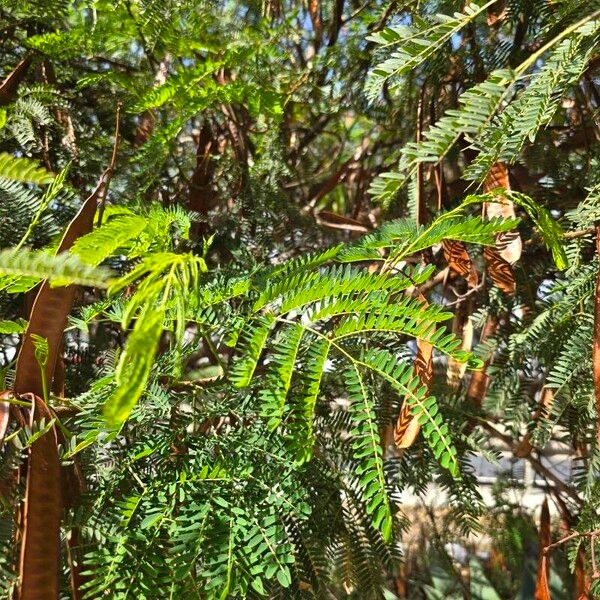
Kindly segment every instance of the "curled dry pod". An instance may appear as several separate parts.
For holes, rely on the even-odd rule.
[[[508,295],[514,295],[516,288],[516,283],[514,274],[511,266],[507,261],[503,259],[499,251],[494,247],[486,246],[484,249],[484,257],[486,261],[487,271],[494,284],[501,290]]]
[[[444,239],[442,242],[442,247],[445,259],[450,269],[459,275],[463,276],[467,281],[471,287],[475,287],[478,283],[478,274],[467,251],[466,246],[462,241],[456,240]]]
[[[510,264],[514,264],[521,256],[522,246],[520,235],[515,231],[507,231],[496,234],[496,247],[504,260]],[[501,193],[496,196],[496,202],[484,202],[484,217],[493,218],[514,219],[516,216],[514,204],[511,200]],[[491,192],[500,188],[506,191],[511,191],[508,169],[505,163],[501,162],[496,162],[485,179],[484,186],[485,193]]]
[[[590,593],[590,583],[588,579],[585,567],[585,553],[583,547],[580,546],[576,557],[574,577],[575,597],[578,600],[587,600],[591,598]]]
[[[36,296],[17,361],[14,389],[17,394],[30,392],[42,397],[43,393],[42,377],[35,355],[35,347],[32,335],[36,335],[46,339],[48,346],[48,359],[45,366],[45,378],[48,385],[52,383],[59,350],[61,346],[64,330],[77,290],[77,286],[51,287],[49,281],[44,281]],[[77,238],[91,231],[96,210],[97,200],[102,196],[111,175],[105,172],[93,193],[84,203],[67,228],[58,249],[59,253],[69,250]]]
[[[19,579],[20,600],[36,600],[58,598],[60,549],[59,545],[61,516],[63,505],[60,461],[58,457],[56,428],[52,427],[31,445],[27,466],[26,499],[21,511],[22,533]],[[34,302],[17,361],[15,377],[14,392],[32,401],[30,419],[31,425],[43,418],[47,426],[53,417],[43,399],[45,381],[49,387],[52,383],[59,350],[62,344],[64,329],[77,292],[77,285],[51,288],[49,281],[43,281]],[[110,181],[113,168],[109,168],[103,174],[97,186],[68,226],[59,245],[58,252],[69,251],[77,238],[91,231],[98,200],[102,198]],[[44,337],[47,343],[47,357],[43,376],[37,361],[33,335]]]
[[[22,511],[21,552],[19,586],[19,600],[37,600],[58,598],[59,592],[60,546],[60,526],[62,509],[61,488],[61,468],[58,453],[58,443],[55,426],[51,425],[48,430],[39,437],[29,446],[25,498]],[[29,423],[31,427],[40,426],[42,419],[47,427],[52,421],[54,416],[43,400],[35,394],[28,393],[20,395],[22,399],[30,401],[33,405],[29,411]]]
[[[18,87],[25,77],[26,75],[32,60],[32,56],[30,55],[21,60],[12,71],[4,80],[0,86],[0,106],[8,104],[12,101],[17,91]]]
[[[484,252],[488,272],[495,285],[508,295],[514,295],[516,286],[512,265],[521,257],[522,243],[518,231],[508,231],[497,234],[495,247],[485,247]],[[499,188],[510,191],[509,172],[504,162],[497,162],[492,167],[484,183],[484,192],[489,193]],[[508,219],[516,216],[513,202],[505,196],[498,194],[496,202],[485,202],[483,208],[484,216],[491,218],[499,218]]]
[[[481,370],[472,372],[471,377],[467,391],[466,398],[467,402],[477,407],[481,407],[486,394],[489,381],[487,370],[491,362],[492,356],[485,361]],[[491,315],[489,315],[485,324],[480,338],[480,342],[484,341],[495,334],[498,326],[497,319]]]
[[[461,339],[461,350],[468,351],[472,350],[473,338],[473,323],[469,317],[472,310],[473,303],[470,298],[458,304],[453,320],[452,331],[455,335]],[[466,364],[457,361],[450,357],[448,361],[447,378],[447,382],[451,387],[456,388],[464,375],[466,368]]]
[[[538,567],[535,592],[534,597],[535,600],[549,600],[551,599],[548,581],[548,557],[545,550],[551,543],[550,515],[547,498],[545,498],[541,509],[540,524],[538,534],[539,553],[538,560]]]
[[[395,444],[399,449],[411,447],[416,440],[420,430],[420,425],[418,421],[418,415],[414,414],[412,408],[406,400],[403,404],[395,426],[394,433]],[[424,385],[429,389],[430,388],[433,375],[433,346],[429,343],[421,339],[417,339],[417,354],[415,360],[415,371]],[[426,302],[425,298],[419,294],[419,300]]]

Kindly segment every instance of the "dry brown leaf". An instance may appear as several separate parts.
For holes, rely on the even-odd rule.
[[[467,391],[466,398],[467,402],[477,407],[481,407],[486,394],[489,381],[489,377],[486,372],[491,362],[492,356],[485,361],[481,370],[473,371],[471,377]],[[488,338],[494,335],[497,329],[497,322],[496,318],[489,316],[483,328],[480,339],[480,343],[484,341]]]

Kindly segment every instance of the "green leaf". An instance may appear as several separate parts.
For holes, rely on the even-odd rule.
[[[109,285],[110,272],[106,269],[91,266],[83,262],[79,257],[65,253],[52,255],[45,252],[35,251],[24,248],[16,251],[11,249],[0,252],[0,273],[11,277],[0,279],[0,288],[14,283],[17,278],[30,278],[40,280],[46,279],[56,286],[63,286],[74,284],[93,287],[105,288]]]
[[[493,4],[495,0],[484,3],[473,1],[466,3],[462,13],[456,13],[452,16],[440,15],[430,23],[422,20],[416,21],[413,26],[403,25],[388,27],[379,32],[369,35],[367,39],[385,48],[393,48],[388,58],[374,67],[370,73],[366,88],[366,94],[372,100],[379,94],[385,82],[391,78],[397,79],[415,69],[438,52],[448,41],[470,23],[489,6]]]
[[[292,582],[291,575],[288,566],[282,566],[277,572],[277,579],[282,587],[286,588],[290,586]]]
[[[0,320],[0,334],[19,334],[24,332],[27,326],[27,321],[21,318],[16,321],[6,320]]]
[[[565,270],[569,265],[567,256],[564,245],[564,233],[558,221],[553,218],[550,212],[527,195],[515,192],[498,192],[502,196],[506,195],[511,200],[525,209],[528,215],[536,225],[547,248],[551,250],[556,267],[560,270]]]
[[[258,362],[264,348],[271,328],[275,322],[273,314],[268,314],[259,317],[253,323],[248,326],[241,343],[241,353],[239,358],[234,363],[229,375],[231,380],[236,386],[240,388],[248,386],[251,381]]]
[[[142,530],[150,528],[161,520],[162,516],[162,512],[158,512],[153,514],[148,515],[144,518],[140,524],[140,527]]]
[[[71,248],[70,252],[80,257],[83,262],[97,266],[116,251],[133,242],[147,226],[147,220],[143,217],[131,214],[132,215],[118,215],[104,222],[101,227],[96,228],[90,233],[77,239]]]
[[[159,340],[163,329],[164,311],[150,307],[139,316],[133,330],[128,339],[116,370],[116,378],[117,388],[104,407],[104,414],[108,425],[112,427],[120,425],[126,421],[144,391],[152,369]]]
[[[373,400],[357,364],[344,371],[351,400],[350,409],[353,426],[351,433],[353,441],[352,445],[354,458],[360,464],[356,471],[357,475],[361,476],[370,469],[376,475],[369,479],[367,485],[362,487],[364,499],[368,503],[367,512],[373,516],[373,525],[379,529],[385,541],[390,541],[392,529],[392,517],[390,505],[387,494],[385,477],[383,466],[381,442]]]
[[[17,158],[7,153],[0,153],[0,177],[15,181],[26,183],[31,183],[41,185],[50,183],[54,180],[54,175],[38,165],[36,161],[26,158]]]

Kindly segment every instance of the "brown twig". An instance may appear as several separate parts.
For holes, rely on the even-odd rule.
[[[575,491],[561,480],[537,459],[531,455],[524,458],[531,464],[535,471],[553,483],[555,488],[567,495],[580,506],[583,505],[583,501]],[[496,428],[486,421],[480,421],[481,426],[495,437],[502,441],[514,452],[516,449],[517,444],[515,444],[511,437],[498,431]]]
[[[575,538],[584,536],[586,534],[578,532],[575,532],[568,535],[553,543],[546,546],[543,550],[544,553],[547,554],[553,549]]]
[[[574,239],[586,236],[595,232],[595,228],[591,227],[582,230],[578,230],[566,232],[562,236],[566,239]]]
[[[117,104],[115,120],[115,128],[114,141],[110,164],[104,172],[102,178],[109,181],[113,174],[116,164],[116,160],[119,142],[120,140],[120,118],[122,106],[122,102],[118,102]],[[108,183],[102,190],[98,210],[97,227],[101,226],[103,217],[108,189]]]
[[[454,293],[457,299],[451,302],[444,305],[446,308],[455,306],[463,302],[466,298],[479,291],[483,286],[483,281],[477,285],[471,288],[465,293],[461,294],[456,291],[454,287],[450,286],[451,291]]]

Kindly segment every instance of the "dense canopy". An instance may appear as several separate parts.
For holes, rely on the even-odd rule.
[[[0,1],[0,380],[0,594],[20,600],[72,599],[380,598],[561,599],[600,597],[598,556],[600,435],[600,2],[569,0],[246,0]],[[494,474],[492,486],[477,468],[482,463]],[[560,452],[566,471],[551,461]]]

